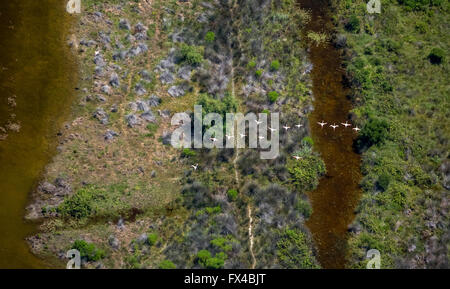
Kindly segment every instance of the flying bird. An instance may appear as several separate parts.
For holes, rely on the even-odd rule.
[[[328,124],[326,123],[322,121],[323,122],[318,122],[318,123],[323,129],[324,125]]]
[[[303,158],[295,155],[292,156],[292,157],[297,160],[299,160]]]
[[[339,125],[338,125],[334,124],[329,126],[333,128],[334,131],[338,126],[339,128]]]
[[[234,138],[234,136],[229,135],[225,135],[228,140],[232,138]]]
[[[240,134],[241,138],[243,138],[247,135],[244,134]]]
[[[197,170],[198,166],[198,164],[194,164],[196,165],[191,165],[191,167],[195,170]]]
[[[255,120],[256,124],[258,125],[262,123],[262,121]]]
[[[297,128],[299,128],[303,126],[302,124],[299,124],[295,125]]]
[[[272,132],[276,131],[278,129],[270,128],[269,126],[269,130]]]
[[[283,126],[283,127],[285,130],[286,131],[291,128],[288,126]]]
[[[344,122],[346,123],[341,123],[343,126],[347,128],[348,127],[352,125],[347,122],[349,121]]]
[[[356,127],[352,129],[355,131],[358,132],[360,131],[360,128]]]
[[[257,138],[261,140],[265,138],[263,136],[259,136],[259,137]]]

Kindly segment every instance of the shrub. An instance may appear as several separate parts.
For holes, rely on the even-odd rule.
[[[187,158],[196,156],[196,152],[193,150],[188,148],[184,148],[181,155],[183,158]]]
[[[248,67],[251,68],[251,69],[256,67],[256,62],[255,61],[251,61],[248,63]]]
[[[441,64],[444,59],[445,51],[439,48],[433,48],[430,52],[428,56],[428,58],[432,64]]]
[[[304,137],[302,140],[302,144],[306,144],[311,147],[315,146],[314,145],[314,142],[312,138],[308,136]]]
[[[198,263],[203,266],[206,267],[206,263],[209,258],[211,258],[211,254],[208,250],[202,249],[204,250],[200,250],[197,254]]]
[[[77,249],[80,253],[80,257],[82,258],[86,258],[88,262],[89,261],[98,261],[101,259],[105,257],[105,253],[103,250],[97,249],[95,245],[91,243],[87,243],[86,241],[82,240],[77,240],[72,244],[72,249]]]
[[[255,76],[257,77],[261,77],[261,76],[263,72],[263,70],[259,70],[255,71]]]
[[[359,18],[355,15],[352,15],[349,20],[345,26],[346,30],[350,31],[351,32],[358,32],[360,29],[360,22]]]
[[[277,71],[279,69],[280,65],[279,61],[277,60],[275,60],[271,62],[270,69],[273,71]]]
[[[176,266],[172,261],[168,260],[165,260],[161,261],[159,265],[159,269],[176,269]]]
[[[379,176],[377,183],[378,187],[384,191],[386,191],[388,189],[390,181],[390,177],[389,175],[384,173]]]
[[[277,249],[277,256],[280,261],[280,264],[286,268],[297,269],[306,269],[319,268],[310,248],[310,245],[305,234],[298,230],[293,230],[287,229],[279,233],[279,240],[276,245]]]
[[[181,47],[181,60],[186,62],[189,64],[194,65],[198,65],[202,63],[203,61],[203,52],[201,48],[200,47],[192,46],[183,43]]]
[[[73,195],[65,199],[61,205],[59,206],[57,211],[64,217],[73,217],[79,219],[87,217],[92,215],[95,211],[93,204],[94,196],[93,197],[94,192],[91,190],[83,188],[78,191]]]
[[[315,156],[311,156],[309,157],[305,157],[297,161],[293,160],[289,161],[288,166],[288,170],[292,177],[292,182],[295,187],[299,190],[303,192],[307,191],[311,191],[317,187],[319,181],[319,177],[325,173],[325,165],[323,161],[319,157]]]
[[[272,91],[268,93],[269,100],[272,104],[273,103],[277,101],[279,95],[278,92],[274,91]]]
[[[151,233],[149,234],[148,235],[148,244],[151,246],[153,246],[156,242],[158,238],[158,235],[155,233]]]
[[[237,190],[233,189],[229,189],[231,190],[228,190],[227,195],[228,195],[228,199],[231,201],[235,201],[237,198],[238,193]]]
[[[388,135],[388,131],[389,127],[388,123],[384,120],[376,119],[371,119],[362,129],[357,140],[357,148],[361,149],[382,143],[384,142]]]
[[[210,31],[208,32],[207,32],[205,36],[205,40],[207,43],[211,43],[215,41],[215,33],[211,31]]]
[[[302,199],[298,199],[300,200],[297,203],[296,208],[299,212],[299,213],[303,215],[305,219],[307,219],[311,216],[312,210],[312,209],[308,201]]]

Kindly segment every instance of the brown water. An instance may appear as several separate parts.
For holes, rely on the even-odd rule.
[[[76,67],[65,41],[73,16],[69,16],[65,11],[66,0],[8,0],[0,2],[0,126],[5,126],[8,121],[20,122],[21,127],[19,132],[10,132],[6,140],[0,142],[0,268],[41,268],[49,266],[30,253],[24,238],[35,231],[37,225],[24,222],[25,207],[29,199],[29,194],[35,187],[45,167],[54,152],[56,131],[61,124],[64,116],[69,114],[76,81]],[[7,105],[7,98],[15,95],[17,104],[14,108]],[[12,118],[11,113],[17,114]]]
[[[360,156],[352,151],[352,144],[356,133],[349,128],[345,129],[341,124],[347,120],[349,111],[352,105],[347,96],[350,92],[342,85],[343,73],[339,52],[329,42],[319,46],[310,44],[310,59],[313,65],[312,76],[313,81],[314,105],[314,110],[309,118],[313,138],[315,142],[315,149],[319,151],[327,167],[327,175],[321,180],[317,189],[309,194],[313,209],[313,214],[306,224],[312,233],[318,252],[318,259],[323,268],[343,268],[346,264],[347,227],[354,220],[354,211],[360,196],[359,182],[361,178],[360,167]],[[312,10],[312,19],[308,26],[308,31],[323,32],[332,35],[334,27],[331,20],[329,0],[298,0],[302,8]],[[329,123],[322,129],[317,123],[323,121]],[[334,131],[329,125],[335,123],[340,127]]]

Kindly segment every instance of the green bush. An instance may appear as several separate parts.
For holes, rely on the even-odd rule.
[[[203,267],[209,269],[218,269],[223,268],[226,257],[226,254],[223,252],[217,253],[213,258],[211,254],[208,250],[202,250],[197,253],[197,259],[199,264]]]
[[[189,64],[194,65],[198,65],[202,63],[203,61],[203,50],[201,47],[191,46],[183,43],[181,47],[181,60],[188,63]]]
[[[375,119],[370,119],[366,124],[360,132],[356,143],[358,148],[363,149],[375,145],[382,143],[387,139],[388,135],[389,125],[385,120]]]
[[[93,206],[94,196],[94,192],[87,188],[81,189],[71,196],[65,199],[58,208],[57,211],[64,217],[73,217],[77,219],[88,217],[95,213],[94,204]]]
[[[237,198],[238,194],[237,190],[233,189],[229,189],[231,190],[228,190],[227,195],[228,195],[228,199],[231,201],[235,201]]]
[[[172,261],[168,260],[165,260],[161,261],[159,265],[159,269],[176,269],[176,266]]]
[[[248,63],[248,67],[252,69],[256,67],[256,62],[255,61],[251,61]]]
[[[257,77],[261,77],[261,76],[263,72],[263,70],[259,70],[255,71],[255,76]]]
[[[346,30],[350,31],[351,32],[359,32],[360,28],[360,21],[358,17],[356,15],[352,15],[345,26]]]
[[[208,43],[213,43],[215,40],[215,33],[211,31],[210,31],[206,33],[205,37],[205,41]]]
[[[301,192],[305,192],[314,190],[317,186],[319,181],[319,177],[325,173],[325,164],[318,156],[313,155],[299,160],[293,160],[289,161],[288,166],[288,170],[292,177],[291,181],[296,188]]]
[[[286,268],[293,269],[306,269],[319,268],[310,248],[311,245],[304,233],[298,230],[293,230],[287,229],[279,233],[279,239],[276,244],[277,250],[277,256],[279,260],[281,265]]]
[[[279,61],[277,60],[275,60],[271,62],[270,69],[273,71],[277,71],[279,69],[280,65]]]
[[[279,96],[278,92],[274,91],[272,91],[268,93],[269,101],[272,103],[276,102]]]
[[[385,191],[388,189],[390,181],[390,176],[387,174],[383,174],[379,176],[377,183],[378,187]]]
[[[312,138],[308,136],[304,137],[302,140],[302,144],[305,145],[305,144],[311,147],[315,146],[314,145],[314,142]]]
[[[406,7],[407,10],[424,10],[428,9],[433,6],[440,6],[445,2],[442,0],[398,0],[399,3]]]
[[[187,148],[186,148],[182,150],[181,156],[184,158],[194,157],[196,156],[196,152],[194,150]]]
[[[299,212],[299,213],[303,215],[305,219],[307,219],[311,216],[312,210],[312,209],[308,201],[302,199],[298,199],[300,200],[297,203],[296,208]]]
[[[89,261],[98,261],[101,259],[105,257],[105,253],[103,250],[97,249],[95,245],[91,243],[87,243],[86,241],[82,240],[77,240],[72,244],[72,249],[77,249],[80,253],[80,257],[82,258],[86,258],[88,262]]]
[[[151,233],[149,234],[148,235],[148,244],[151,246],[153,246],[156,242],[158,238],[158,235],[155,233]]]
[[[439,48],[433,48],[430,52],[428,56],[428,58],[432,64],[441,64],[444,59],[445,55],[445,51]]]

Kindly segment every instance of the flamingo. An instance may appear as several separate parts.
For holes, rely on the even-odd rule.
[[[191,165],[191,167],[195,170],[197,170],[198,166],[198,164],[194,164],[196,165]]]
[[[243,138],[247,135],[244,134],[240,134],[241,138]]]
[[[297,160],[303,159],[302,158],[302,157],[294,155],[292,157]]]
[[[209,139],[213,142],[217,142],[218,140],[219,139],[213,137]]]
[[[329,126],[333,128],[334,131],[338,126],[339,128],[339,125],[338,125],[334,124]]]
[[[276,131],[278,129],[270,128],[269,126],[269,130],[272,132]]]
[[[232,138],[234,138],[234,136],[229,135],[225,135],[227,139],[228,140]]]
[[[288,126],[283,126],[283,127],[285,130],[286,131],[291,128]]]
[[[263,122],[261,121],[255,120],[256,124],[259,125]]]
[[[349,121],[344,122],[346,123],[340,123],[346,128],[350,126],[352,125],[347,122]]]
[[[321,127],[322,129],[324,126],[324,125],[328,124],[323,121],[322,122],[318,122],[318,123]]]
[[[263,136],[259,136],[259,137],[257,138],[261,140],[265,138]]]
[[[356,127],[352,129],[356,132],[359,132],[360,130],[360,128]]]
[[[299,128],[303,126],[302,124],[299,124],[295,125],[297,128]]]

